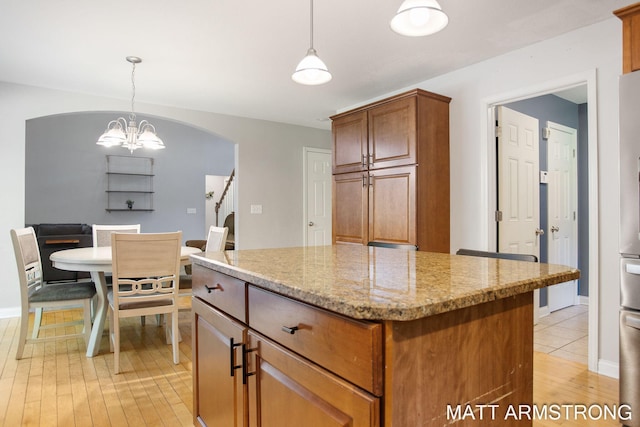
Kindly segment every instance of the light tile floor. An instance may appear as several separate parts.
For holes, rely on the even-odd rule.
[[[575,305],[559,310],[539,319],[539,323],[534,328],[534,350],[581,363],[588,364],[588,306],[584,305]]]

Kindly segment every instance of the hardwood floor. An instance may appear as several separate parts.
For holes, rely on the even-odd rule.
[[[103,337],[99,355],[90,359],[85,356],[85,345],[82,339],[46,343],[26,344],[23,359],[15,360],[19,318],[0,319],[0,426],[192,426],[191,328],[189,312],[181,312],[179,326],[182,337],[180,345],[180,365],[173,365],[171,347],[165,343],[164,328],[156,326],[155,319],[148,317],[145,327],[141,327],[139,318],[126,319],[122,325],[121,362],[122,374],[113,375],[113,356],[110,352],[106,333]],[[67,310],[66,316],[81,316],[80,310]],[[45,313],[44,321],[53,314]]]
[[[183,339],[180,345],[180,365],[173,365],[170,346],[164,342],[164,328],[159,328],[150,317],[143,328],[137,318],[127,319],[122,328],[121,374],[113,375],[113,358],[104,334],[99,355],[93,358],[85,358],[85,346],[82,339],[26,345],[23,360],[15,360],[19,322],[17,318],[0,319],[0,426],[192,426],[191,329],[189,312],[181,312],[179,326]],[[586,365],[537,352],[534,356],[534,400],[537,404],[616,405],[618,400],[618,381],[588,371]],[[559,419],[534,420],[533,427],[564,426],[620,426],[618,420],[598,420],[568,419],[563,416]],[[81,310],[67,310],[63,315],[71,317],[81,316]],[[50,320],[51,313],[45,313],[44,321]]]

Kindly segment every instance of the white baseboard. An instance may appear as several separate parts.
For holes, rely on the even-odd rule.
[[[21,313],[21,311],[20,307],[11,307],[7,308],[0,308],[0,318],[7,318],[20,317]]]
[[[587,296],[578,295],[577,298],[577,304],[582,305],[589,305],[589,297]]]
[[[612,378],[619,379],[619,364],[611,361],[600,359],[598,362],[598,374],[604,375]]]
[[[539,307],[539,317],[544,317],[549,315],[550,314],[549,307],[550,306],[547,305]]]

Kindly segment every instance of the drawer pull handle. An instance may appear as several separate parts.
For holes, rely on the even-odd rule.
[[[208,293],[212,293],[212,291],[217,290],[223,290],[222,286],[219,284],[214,285],[216,286],[211,287],[207,285],[205,285],[206,290],[207,288]]]
[[[292,335],[299,329],[298,326],[289,327],[285,326],[282,326],[281,329],[284,332],[288,333]]]
[[[242,346],[243,350],[244,348],[244,344],[240,343],[234,343],[234,338],[231,337],[229,341],[230,355],[230,376],[233,377],[236,369],[243,368],[244,371],[244,369],[243,365],[235,365],[235,348]]]
[[[253,348],[247,349],[246,344],[242,344],[242,352],[243,356],[242,371],[243,385],[247,385],[247,378],[256,374],[256,372],[248,372],[248,366],[249,362],[248,359],[249,353],[255,352],[259,348]]]

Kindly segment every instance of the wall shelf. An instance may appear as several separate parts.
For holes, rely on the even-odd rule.
[[[106,205],[106,212],[123,212],[127,211],[136,212],[149,212],[153,211],[153,196],[154,192],[153,187],[153,170],[154,162],[153,158],[115,155],[106,155],[106,167],[107,185],[106,192],[107,196]],[[133,207],[128,209],[128,201],[133,201]]]

